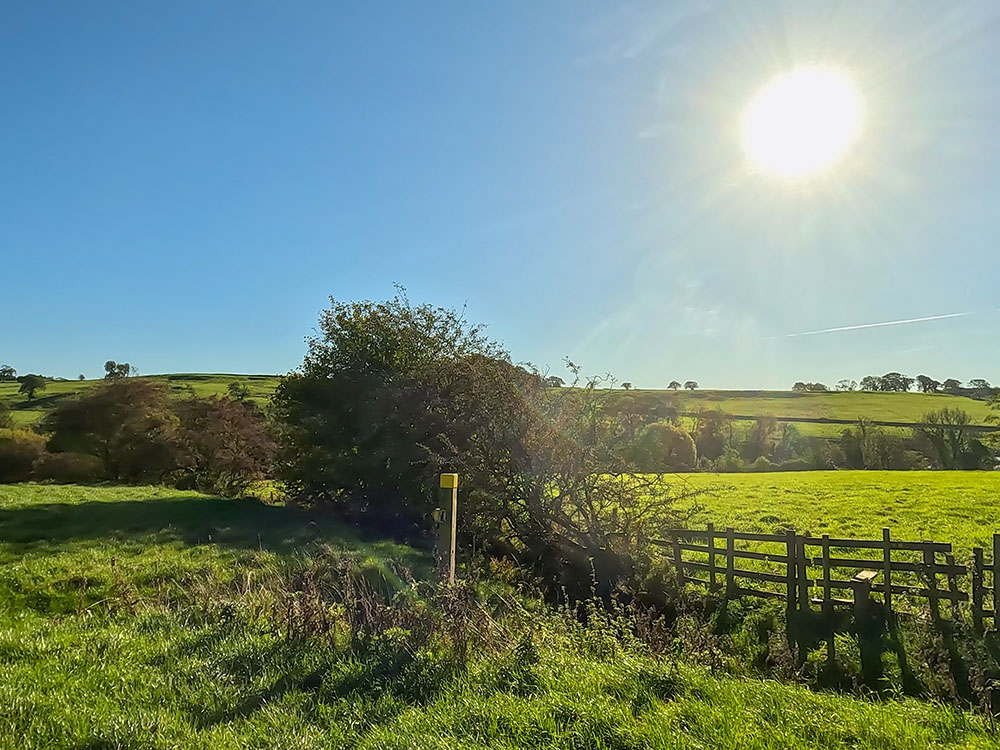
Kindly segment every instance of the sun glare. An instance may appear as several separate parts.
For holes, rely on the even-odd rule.
[[[765,85],[753,98],[744,112],[741,125],[742,142],[748,158],[756,170],[790,181],[802,180],[825,171],[840,159],[858,137],[862,116],[861,98],[852,79],[838,69],[826,67],[805,67],[777,76]]]

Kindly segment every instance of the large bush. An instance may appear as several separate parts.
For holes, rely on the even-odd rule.
[[[657,421],[643,427],[636,437],[635,456],[637,467],[642,471],[648,472],[665,471],[688,471],[696,466],[696,449],[694,441],[689,433],[679,426],[668,421]]]
[[[102,462],[104,474],[110,479],[128,482],[162,482],[175,470],[178,464],[177,419],[173,413],[168,389],[164,384],[142,379],[111,379],[76,399],[60,403],[43,421],[43,429],[51,434],[48,445],[50,451],[81,453],[97,457]]]
[[[71,484],[76,483],[84,484],[100,481],[103,477],[103,464],[97,457],[81,453],[44,453],[35,462],[33,468],[33,477],[38,480],[50,480],[54,482]]]
[[[180,422],[177,434],[179,454],[179,483],[206,491],[231,496],[243,495],[254,482],[265,478],[272,465],[276,447],[259,410],[251,402],[243,403],[225,398],[213,398],[183,400],[176,407]]]
[[[7,483],[26,481],[32,478],[33,467],[35,463],[44,452],[44,438],[32,432],[25,430],[0,430],[0,482]]]
[[[633,476],[626,427],[611,401],[611,392],[595,387],[548,389],[537,372],[513,364],[505,352],[456,312],[426,305],[413,306],[402,294],[386,302],[333,303],[322,316],[301,370],[282,381],[273,400],[281,438],[280,474],[291,494],[305,502],[323,502],[354,523],[383,533],[416,534],[428,526],[439,471],[460,472],[460,534],[543,569],[551,582],[588,576],[594,568],[606,583],[626,574],[639,537],[652,534],[667,519],[668,494]]]

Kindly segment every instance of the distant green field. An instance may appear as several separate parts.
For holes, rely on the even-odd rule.
[[[305,748],[382,750],[577,748],[759,750],[798,748],[869,750],[997,747],[995,731],[981,716],[932,702],[890,698],[874,700],[809,690],[802,686],[711,671],[551,625],[552,615],[536,609],[529,659],[518,662],[514,642],[502,653],[473,654],[464,669],[442,670],[431,649],[414,654],[392,648],[400,628],[389,629],[368,653],[351,651],[332,638],[287,638],[256,604],[263,583],[332,550],[359,557],[376,570],[404,564],[420,578],[427,570],[427,557],[401,545],[360,543],[352,533],[299,510],[154,487],[57,486],[0,484],[0,750],[58,750],[110,748]]]
[[[682,413],[714,409],[737,415],[815,418],[829,418],[855,420],[861,417],[877,421],[900,422],[918,422],[924,414],[943,408],[959,408],[969,413],[974,423],[982,423],[991,411],[985,402],[965,397],[943,394],[850,392],[810,393],[799,393],[788,391],[724,391],[720,390],[668,391],[634,390],[634,394],[656,394],[676,406]]]
[[[881,538],[881,527],[889,527],[896,538],[918,541],[933,540],[953,543],[957,554],[967,557],[973,546],[990,546],[993,532],[1000,532],[1000,472],[886,471],[814,471],[734,474],[698,474],[676,475],[675,488],[705,491],[695,501],[704,507],[690,523],[698,529],[708,522],[752,532],[768,532],[790,528],[817,536],[824,533],[859,538]]]
[[[281,377],[276,375],[215,374],[167,374],[148,376],[152,379],[168,383],[172,394],[178,398],[194,396],[204,397],[214,395],[224,395],[232,382],[244,383],[249,389],[251,399],[262,401],[269,399]],[[0,383],[0,401],[11,407],[16,427],[38,422],[46,413],[64,400],[73,398],[104,381],[99,380],[50,381],[44,390],[38,392],[34,401],[29,402],[18,391],[19,383]]]

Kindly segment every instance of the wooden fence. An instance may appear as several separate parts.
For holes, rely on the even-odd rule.
[[[718,531],[710,523],[705,530],[675,529],[652,543],[664,548],[675,569],[679,586],[690,583],[706,587],[711,591],[724,590],[727,597],[754,596],[784,600],[790,609],[807,609],[816,604],[827,612],[840,605],[867,607],[872,593],[879,595],[887,611],[896,611],[896,598],[926,600],[933,620],[940,619],[942,601],[949,606],[952,618],[960,618],[962,605],[971,600],[971,612],[975,626],[981,630],[989,619],[997,629],[996,603],[1000,601],[1000,577],[995,574],[996,561],[1000,558],[1000,534],[993,535],[992,562],[986,563],[984,549],[974,548],[970,579],[968,566],[957,563],[950,543],[927,541],[906,541],[893,539],[888,528],[883,529],[881,539],[873,540],[801,535],[792,531],[770,534],[738,532],[731,527]],[[853,592],[850,600],[836,595],[845,589]]]

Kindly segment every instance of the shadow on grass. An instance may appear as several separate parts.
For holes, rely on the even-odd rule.
[[[0,510],[0,543],[29,546],[38,543],[57,544],[69,541],[132,538],[152,538],[163,541],[179,540],[188,545],[207,544],[288,551],[308,542],[344,543],[358,541],[355,535],[331,519],[324,519],[296,508],[269,505],[253,499],[234,500],[221,498],[159,497],[142,500],[127,500],[114,502],[52,503]]]

